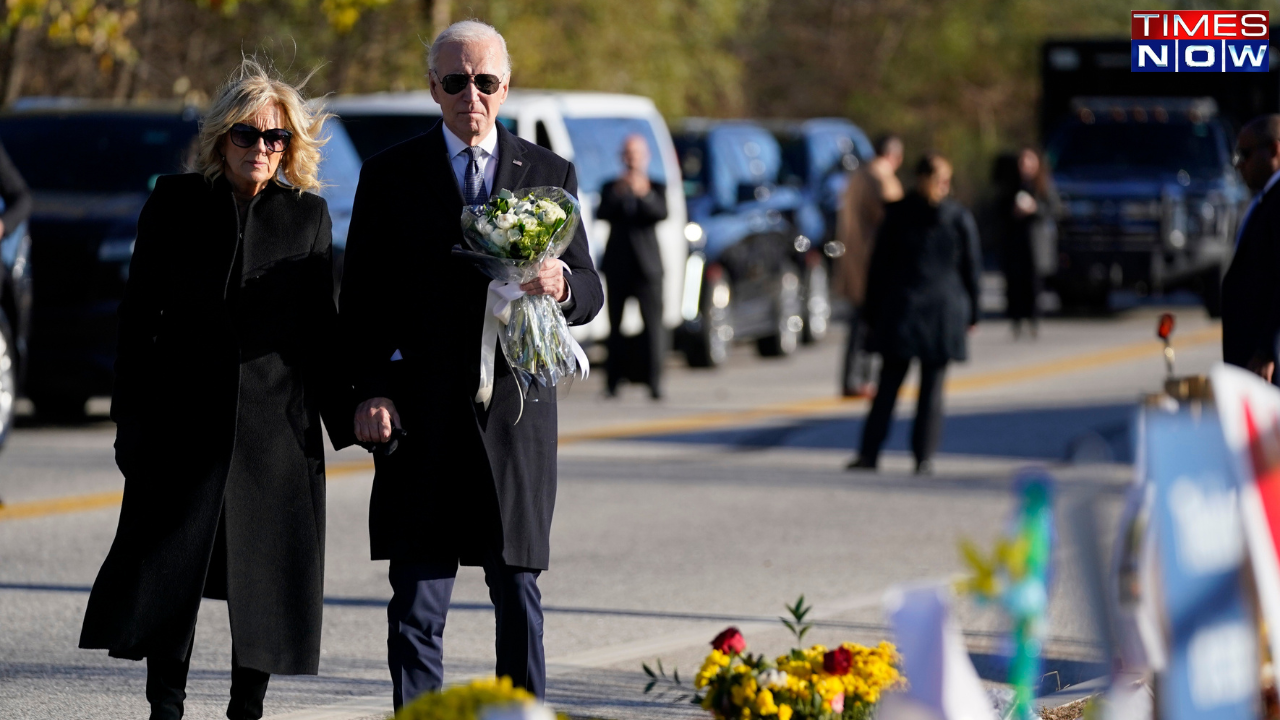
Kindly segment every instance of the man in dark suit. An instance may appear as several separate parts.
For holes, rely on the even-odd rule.
[[[556,493],[557,447],[556,388],[533,383],[521,406],[521,390],[500,352],[489,406],[475,401],[481,378],[481,346],[489,278],[450,253],[460,241],[463,204],[481,203],[501,191],[553,185],[577,194],[574,166],[550,152],[516,137],[494,121],[508,91],[510,69],[504,39],[489,25],[471,21],[453,24],[439,35],[428,52],[431,89],[444,118],[427,132],[370,158],[363,165],[348,238],[340,312],[347,337],[359,407],[355,419],[356,436],[363,442],[387,442],[395,425],[408,433],[394,454],[376,457],[370,512],[371,551],[374,559],[390,559],[389,658],[396,708],[443,684],[442,636],[458,564],[483,566],[497,618],[497,673],[541,696],[545,691],[545,671],[538,573],[548,568],[550,528]],[[556,297],[570,325],[588,323],[602,307],[603,290],[590,258],[584,229],[580,226],[560,261],[548,261],[537,278],[521,286],[527,294]]]
[[[1272,114],[1254,119],[1242,129],[1237,142],[1237,165],[1246,183],[1256,194],[1241,223],[1234,257],[1222,284],[1223,357],[1225,362],[1245,368],[1274,383],[1280,380],[1275,374],[1276,347],[1280,334],[1280,192],[1274,189],[1280,179],[1280,115]]]
[[[607,391],[613,397],[625,372],[624,344],[621,326],[626,299],[635,297],[639,305],[644,326],[642,341],[646,377],[653,399],[661,398],[660,376],[664,355],[664,328],[662,318],[663,266],[654,225],[668,216],[664,185],[651,182],[648,175],[650,152],[647,140],[639,134],[630,136],[623,142],[622,157],[625,173],[603,187],[597,217],[610,222],[610,235],[601,266],[609,287],[608,308],[610,327],[607,369]]]

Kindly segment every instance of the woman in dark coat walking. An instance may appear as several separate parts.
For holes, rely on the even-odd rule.
[[[916,167],[917,187],[901,201],[887,206],[885,219],[879,231],[870,266],[865,312],[876,346],[883,358],[877,393],[863,431],[860,455],[849,465],[850,469],[874,469],[891,421],[897,395],[913,358],[919,361],[921,378],[912,441],[917,473],[932,472],[931,459],[940,441],[943,382],[947,362],[967,360],[967,334],[979,318],[979,236],[971,213],[956,201],[948,199],[952,172],[950,163],[939,155],[925,155]]]
[[[324,199],[305,191],[318,189],[319,135],[326,117],[308,108],[300,92],[248,58],[214,102],[200,129],[196,173],[159,178],[140,218],[128,285],[119,312],[119,345],[111,416],[117,424],[116,461],[125,477],[125,494],[116,539],[92,589],[80,641],[81,648],[107,648],[112,656],[147,661],[147,695],[153,720],[180,719],[200,598],[227,599],[233,643],[230,718],[261,718],[269,674],[316,674],[318,667],[322,609],[325,502],[322,414],[335,447],[351,444],[353,407],[331,347],[335,335],[330,220]]]

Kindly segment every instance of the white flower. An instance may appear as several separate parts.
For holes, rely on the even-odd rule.
[[[509,247],[510,239],[508,235],[508,231],[490,226],[491,228],[486,236],[490,242],[504,250]]]
[[[759,675],[758,680],[759,686],[763,688],[776,689],[785,688],[787,683],[788,677],[787,673],[774,669],[769,669]]]
[[[494,225],[485,218],[482,217],[477,220],[475,227],[476,231],[483,236],[487,237],[494,231]]]
[[[548,225],[553,225],[558,221],[565,218],[566,215],[562,208],[548,201],[544,200],[538,203],[537,208],[537,216],[540,221]]]
[[[520,220],[522,228],[528,231],[535,231],[538,227],[538,220],[533,217],[525,217]]]
[[[511,242],[513,242],[521,238],[523,234],[520,228],[516,227],[507,230],[508,237]]]
[[[510,229],[517,223],[518,219],[514,213],[509,212],[507,213],[498,215],[494,218],[494,222],[497,227],[504,230]]]

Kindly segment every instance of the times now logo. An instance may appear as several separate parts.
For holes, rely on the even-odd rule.
[[[1269,11],[1133,11],[1131,15],[1131,72],[1265,72],[1269,71]]]

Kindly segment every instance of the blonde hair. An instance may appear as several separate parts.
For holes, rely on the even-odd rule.
[[[282,157],[274,180],[279,184],[300,191],[318,191],[322,186],[318,174],[321,157],[320,149],[328,140],[320,136],[324,123],[333,115],[315,109],[308,104],[300,91],[311,75],[295,86],[284,81],[269,63],[260,62],[255,56],[242,56],[242,62],[219,91],[201,122],[193,170],[202,174],[211,181],[224,174],[223,139],[234,124],[249,120],[265,107],[273,103],[279,107],[284,128],[292,132],[292,138]]]

